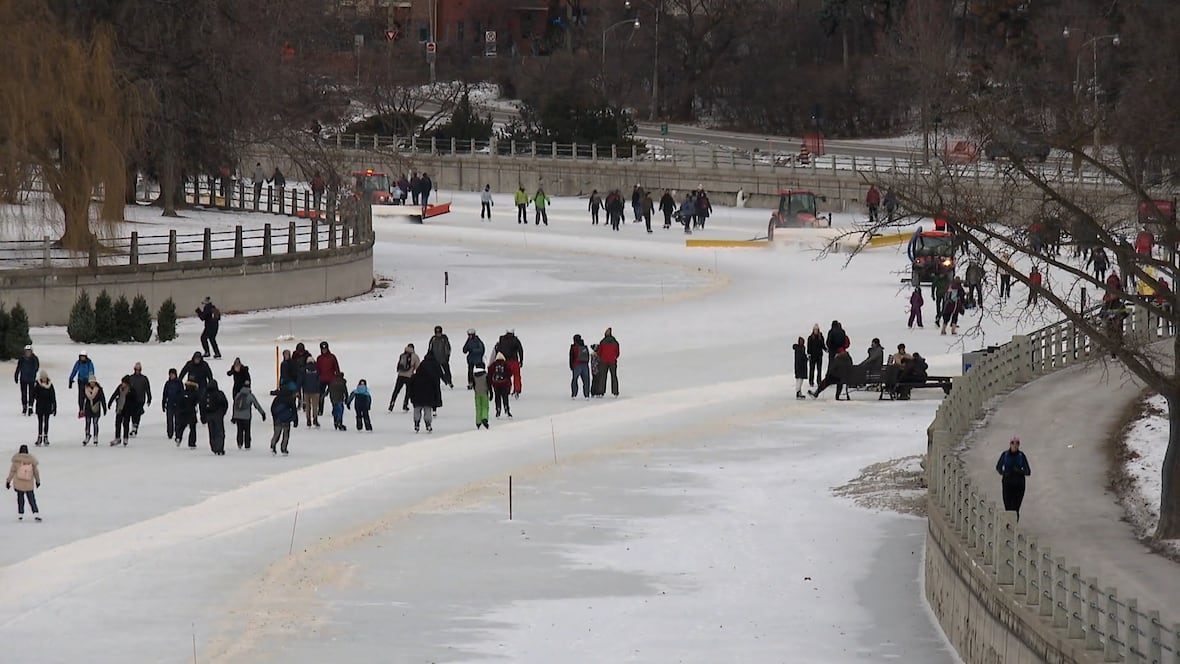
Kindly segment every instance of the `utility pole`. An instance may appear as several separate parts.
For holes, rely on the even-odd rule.
[[[429,21],[430,19],[430,42],[437,45],[436,33],[437,13],[437,0],[430,0]],[[436,83],[436,55],[432,53],[428,55],[430,79],[431,84]]]
[[[660,15],[662,11],[662,4],[663,0],[656,0],[654,23],[654,45],[651,110],[649,118],[649,121],[655,121],[659,113],[658,99],[659,89],[659,33]]]

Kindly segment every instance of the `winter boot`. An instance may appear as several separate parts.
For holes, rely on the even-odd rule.
[[[432,431],[432,424],[428,423],[426,425],[426,431],[429,433],[433,432]]]
[[[941,324],[940,330],[940,334],[942,335],[946,335],[947,333],[947,325],[945,322]]]
[[[416,422],[414,425],[414,429],[415,433],[418,433],[420,431],[420,427],[419,423]]]
[[[951,328],[951,334],[953,335],[957,335],[958,333],[959,326],[957,325],[952,325]]]

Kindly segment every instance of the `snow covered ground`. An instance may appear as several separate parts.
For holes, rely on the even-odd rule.
[[[872,337],[924,352],[933,372],[957,373],[960,352],[1008,338],[1014,316],[984,316],[973,339],[905,329],[906,290],[897,281],[905,253],[897,248],[870,251],[845,268],[844,255],[820,256],[821,237],[795,236],[762,249],[685,248],[683,232],[628,223],[619,233],[590,225],[582,199],[555,199],[548,227],[516,225],[506,196],[491,223],[479,222],[477,197],[444,192],[455,212],[417,225],[377,209],[375,269],[391,286],[351,301],[224,317],[219,379],[236,355],[251,367],[259,393],[273,381],[276,338],[331,343],[351,384],[366,377],[375,394],[374,433],[295,430],[290,458],[272,458],[262,442],[270,424],[255,421],[255,449],[220,456],[178,449],[165,438],[157,399],[129,448],[84,448],[66,377],[79,349],[59,327],[32,331],[37,354],[58,385],[59,415],[51,425],[52,447],[33,450],[41,459],[43,524],[0,519],[0,632],[10,652],[36,652],[44,662],[192,661],[211,662],[415,661],[872,661],[888,657],[917,662],[954,661],[921,601],[922,519],[866,510],[832,492],[872,464],[925,452],[925,430],[941,395],[887,403],[860,392],[851,403],[793,399],[790,343],[817,323],[844,322],[859,360]],[[494,419],[490,432],[475,432],[470,392],[447,390],[433,434],[414,434],[406,414],[385,412],[396,355],[408,341],[423,347],[437,323],[461,346],[465,328],[475,327],[489,347],[506,328],[514,328],[525,345],[524,396],[513,404],[514,420]],[[609,325],[621,342],[621,399],[569,399],[566,351],[575,332],[594,343]],[[158,391],[168,367],[178,367],[197,347],[198,323],[184,319],[175,343],[90,348],[100,379],[109,389],[139,360]],[[766,212],[722,208],[697,237],[743,239],[764,233]],[[35,422],[18,415],[16,386],[0,388],[0,421],[12,446],[35,439]],[[507,476],[514,479],[514,519],[507,520]],[[144,227],[189,222],[144,218]]]
[[[1168,445],[1169,428],[1166,399],[1160,395],[1154,394],[1145,400],[1143,417],[1131,425],[1126,432],[1125,441],[1128,454],[1124,462],[1124,470],[1132,484],[1122,498],[1131,522],[1140,536],[1147,536],[1153,533],[1159,524],[1159,514],[1162,498],[1162,468]],[[1180,554],[1180,543],[1168,543],[1174,554]]]

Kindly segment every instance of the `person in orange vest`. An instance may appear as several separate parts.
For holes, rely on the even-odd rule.
[[[1038,303],[1038,292],[1043,282],[1043,277],[1037,266],[1033,265],[1029,274],[1029,290],[1028,299],[1026,305],[1032,305]]]

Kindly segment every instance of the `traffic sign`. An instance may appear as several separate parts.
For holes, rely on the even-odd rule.
[[[660,134],[663,136],[667,136],[669,132],[668,123],[661,123],[660,128]]]
[[[390,29],[385,31],[385,36],[387,40],[391,42],[396,41],[399,35],[399,30],[395,29]]]
[[[495,30],[485,31],[485,43],[490,43],[488,44],[496,43],[497,39],[497,34]]]
[[[428,41],[425,46],[427,55],[428,54],[434,55],[437,51],[437,46],[436,42]]]

